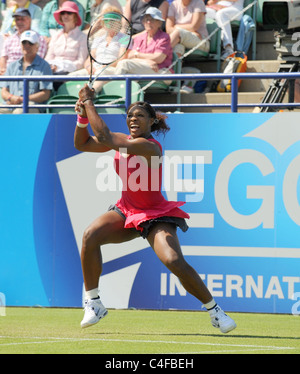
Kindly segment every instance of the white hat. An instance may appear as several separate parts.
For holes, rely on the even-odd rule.
[[[165,21],[162,17],[162,15],[161,11],[157,8],[153,7],[148,7],[145,12],[142,16],[141,18],[142,18],[146,15],[150,15],[153,19],[159,20],[164,22]]]
[[[24,41],[28,41],[33,44],[39,43],[39,37],[37,33],[35,31],[31,30],[25,30],[21,35],[20,41],[22,42]]]

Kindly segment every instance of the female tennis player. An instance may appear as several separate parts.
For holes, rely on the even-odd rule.
[[[151,105],[145,102],[135,102],[128,107],[126,120],[129,131],[129,135],[122,133],[111,132],[107,125],[98,114],[92,100],[94,93],[86,84],[79,92],[79,99],[74,110],[79,113],[74,136],[74,142],[77,149],[84,152],[105,152],[112,149],[116,151],[115,158],[115,168],[123,183],[123,188],[121,198],[108,211],[91,223],[84,233],[82,242],[81,259],[86,294],[85,313],[81,324],[83,328],[93,325],[106,315],[107,311],[101,302],[98,292],[98,284],[102,269],[101,251],[100,247],[108,243],[119,243],[131,240],[139,236],[146,238],[158,257],[169,270],[179,278],[184,288],[199,300],[209,312],[213,326],[219,328],[225,334],[236,327],[235,323],[217,304],[198,274],[184,259],[176,232],[177,226],[185,232],[188,228],[185,219],[190,217],[180,207],[185,203],[181,202],[166,201],[161,192],[162,166],[157,161],[161,160],[162,150],[160,143],[153,138],[152,133],[164,133],[169,130],[165,115],[156,112]],[[128,168],[129,163],[143,168],[139,174],[147,173],[148,177],[147,188],[137,189],[137,185],[133,185],[130,175],[136,171],[133,167]],[[89,122],[95,135],[90,135],[87,127]],[[150,188],[157,185],[159,188]],[[122,147],[122,153],[118,152]],[[158,182],[152,178],[158,178]]]

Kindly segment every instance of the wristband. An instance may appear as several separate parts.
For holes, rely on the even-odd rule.
[[[81,128],[86,128],[88,125],[89,121],[87,117],[82,117],[79,115],[77,115],[77,126]]]
[[[89,122],[88,118],[87,117],[83,117],[78,114],[77,117],[77,122],[79,122],[81,124],[88,124]]]
[[[76,125],[81,128],[85,128],[89,125],[87,124],[89,123],[83,124],[79,122],[78,121]]]

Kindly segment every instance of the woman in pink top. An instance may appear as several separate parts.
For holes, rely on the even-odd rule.
[[[224,313],[216,303],[198,274],[184,259],[176,232],[177,225],[185,232],[188,227],[184,219],[190,217],[179,208],[184,202],[166,201],[161,192],[161,166],[162,150],[161,146],[152,136],[152,132],[164,133],[169,130],[165,115],[156,112],[151,105],[145,102],[137,102],[130,105],[127,111],[127,123],[129,134],[111,132],[104,121],[98,114],[93,102],[94,92],[87,85],[79,91],[79,100],[76,105],[76,111],[82,114],[78,117],[74,137],[75,146],[78,150],[86,152],[105,152],[112,149],[116,151],[115,164],[116,171],[123,181],[123,187],[121,199],[105,213],[94,221],[84,233],[82,243],[81,258],[86,295],[85,313],[81,324],[83,328],[93,325],[106,315],[107,311],[100,300],[98,293],[98,284],[102,269],[100,246],[109,243],[120,243],[131,240],[141,235],[146,238],[156,254],[166,267],[178,277],[186,290],[197,298],[209,311],[213,326],[219,328],[224,333],[236,328],[234,321]],[[95,136],[89,135],[88,126],[89,121]]]
[[[81,18],[80,18],[78,6],[72,1],[67,1],[54,13],[54,17],[59,24],[63,26],[63,29],[57,31],[51,38],[45,59],[49,63],[54,74],[66,74],[82,68],[88,55],[87,44],[87,36],[79,28],[82,22]]]
[[[172,63],[173,53],[169,35],[161,30],[161,27],[164,21],[160,10],[153,7],[149,7],[143,16],[142,20],[145,30],[137,34],[133,37],[133,43],[128,53],[127,58],[120,61],[117,65],[115,72],[116,75],[131,74],[157,74],[167,72],[173,73],[173,68],[168,69]]]

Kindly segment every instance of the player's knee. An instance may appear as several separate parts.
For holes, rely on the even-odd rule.
[[[85,250],[93,249],[96,245],[97,246],[101,245],[101,236],[98,229],[97,231],[93,229],[94,228],[90,226],[86,228],[83,234],[82,243],[82,248]]]
[[[166,254],[163,259],[163,262],[166,267],[171,271],[175,273],[177,273],[178,269],[180,269],[182,266],[182,261],[175,252],[170,254]]]

